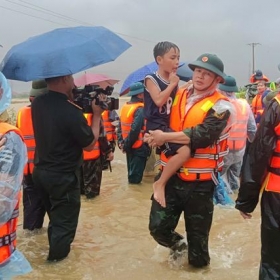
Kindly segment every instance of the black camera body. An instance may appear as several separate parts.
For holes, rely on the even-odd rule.
[[[104,110],[110,110],[110,111],[119,109],[119,99],[117,98],[109,97],[113,94],[114,87],[108,86],[104,89],[97,85],[86,85],[83,89],[74,88],[72,92],[74,97],[73,102],[82,108],[83,112],[86,113],[93,113],[92,111],[92,107],[91,105],[93,100],[95,99],[96,105],[98,105]],[[104,94],[108,97],[106,101],[99,101],[98,96],[100,94]]]

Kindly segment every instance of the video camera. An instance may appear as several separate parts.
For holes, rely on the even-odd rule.
[[[119,109],[119,99],[117,98],[109,97],[113,94],[114,87],[108,86],[104,89],[102,88],[98,85],[87,85],[82,89],[74,88],[72,92],[73,92],[74,99],[73,102],[82,108],[84,113],[93,113],[91,104],[94,99],[96,100],[96,105],[98,105],[104,110],[110,110],[110,111]],[[99,101],[98,96],[100,94],[104,94],[108,97],[106,101]]]

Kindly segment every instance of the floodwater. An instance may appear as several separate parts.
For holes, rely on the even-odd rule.
[[[125,156],[116,150],[115,158],[112,164],[113,172],[104,171],[100,196],[92,200],[87,200],[82,196],[82,204],[77,232],[68,258],[60,262],[51,264],[47,263],[48,244],[46,230],[48,221],[46,216],[44,228],[41,232],[33,234],[22,231],[22,219],[20,219],[18,230],[18,248],[27,258],[33,267],[33,271],[26,275],[14,279],[53,279],[58,280],[63,279],[87,280],[96,279],[137,280],[194,279],[198,280],[206,279],[221,280],[228,279],[233,280],[237,279],[248,280],[257,279],[260,256],[260,212],[258,206],[251,220],[243,220],[238,211],[233,208],[215,206],[213,221],[209,244],[211,259],[211,263],[209,267],[202,269],[195,269],[189,266],[185,255],[176,262],[169,259],[169,250],[158,245],[149,234],[148,227],[148,220],[151,202],[152,187],[153,177],[144,177],[141,185],[128,185],[127,178]],[[181,217],[177,230],[184,235],[184,222]]]

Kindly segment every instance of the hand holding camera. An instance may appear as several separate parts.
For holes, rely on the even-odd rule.
[[[97,103],[97,99],[94,99],[91,103],[91,112],[95,115],[101,115],[103,113],[104,109],[98,105],[95,103]]]
[[[110,86],[107,86],[106,89],[103,89],[97,85],[87,85],[82,89],[78,89],[76,88],[73,90],[74,102],[75,103],[82,108],[84,113],[92,113],[92,101],[95,100],[95,104],[100,106],[103,110],[115,110],[119,109],[119,99],[111,97],[109,97],[113,92],[114,88]],[[102,95],[104,96],[100,98],[101,94]]]

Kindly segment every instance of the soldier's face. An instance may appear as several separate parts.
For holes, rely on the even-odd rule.
[[[217,84],[216,79],[220,78],[215,74],[214,73],[202,68],[198,67],[197,66],[194,70],[193,75],[193,84],[194,88],[198,91],[201,91],[209,89],[212,85]]]

